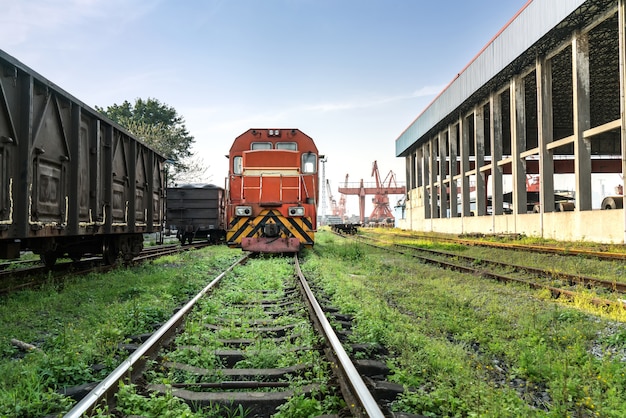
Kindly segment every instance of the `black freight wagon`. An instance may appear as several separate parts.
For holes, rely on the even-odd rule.
[[[76,260],[86,255],[103,255],[108,262],[114,262],[120,252],[127,259],[131,259],[143,249],[143,233],[159,232],[162,228],[164,212],[164,157],[141,142],[124,129],[4,52],[0,50],[0,258],[18,258],[21,251],[29,250],[39,255],[46,264],[52,265],[59,256]]]
[[[167,206],[166,223],[170,230],[177,230],[177,237],[183,245],[186,241],[191,244],[194,239],[208,240],[212,243],[219,243],[225,240],[225,193],[223,188],[210,184],[193,184],[172,188],[167,188]]]

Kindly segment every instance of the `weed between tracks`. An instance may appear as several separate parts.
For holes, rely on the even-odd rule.
[[[310,253],[304,266],[307,277],[313,277],[332,297],[333,301],[343,312],[355,314],[354,340],[382,343],[393,352],[388,361],[393,371],[393,380],[404,385],[408,390],[395,404],[394,409],[431,416],[536,417],[620,417],[626,415],[626,331],[623,312],[600,312],[582,299],[569,304],[552,300],[549,295],[516,285],[506,285],[421,264],[409,258],[373,248],[325,233],[319,233],[314,251]]]
[[[288,388],[297,390],[307,384],[317,383],[321,386],[316,396],[308,397],[298,394],[280,408],[275,418],[316,416],[326,413],[334,413],[343,406],[340,398],[332,394],[329,379],[332,374],[326,361],[317,349],[321,342],[311,326],[304,306],[284,314],[268,316],[261,303],[269,304],[280,301],[286,296],[285,290],[294,291],[293,266],[289,258],[282,257],[276,258],[269,257],[250,260],[244,266],[239,266],[225,277],[209,298],[204,299],[186,321],[185,332],[176,338],[173,351],[164,354],[164,360],[184,364],[202,369],[205,373],[172,369],[151,371],[149,378],[150,383],[172,384],[177,383],[191,384],[188,390],[194,390],[194,384],[223,382],[228,380],[220,370],[224,366],[218,354],[219,350],[231,349],[223,340],[253,339],[251,344],[242,347],[244,358],[233,365],[235,369],[265,369],[304,365],[311,366],[301,375],[287,375]],[[259,338],[253,322],[263,318],[268,322],[259,325],[277,327],[296,324],[286,335],[285,341],[278,342],[265,338]],[[199,409],[201,416],[221,417],[234,412],[216,407],[216,412]],[[264,375],[255,376],[255,381],[270,381]],[[221,325],[218,329],[208,328],[206,324]],[[215,388],[219,392],[225,392],[220,388]],[[268,388],[267,391],[281,390]],[[203,388],[203,392],[211,391]]]

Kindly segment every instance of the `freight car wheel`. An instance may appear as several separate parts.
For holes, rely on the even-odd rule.
[[[82,256],[81,255],[71,254],[69,255],[70,259],[74,262],[77,262],[81,260]]]
[[[103,243],[103,260],[106,264],[111,265],[115,264],[119,254],[119,250],[118,247],[113,239],[105,239]]]
[[[57,254],[53,252],[46,252],[40,254],[40,259],[43,264],[47,267],[49,267],[49,268],[54,266],[58,258]]]

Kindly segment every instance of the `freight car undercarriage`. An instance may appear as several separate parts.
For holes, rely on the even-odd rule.
[[[127,261],[140,253],[143,246],[143,233],[161,232],[164,219],[165,179],[165,157],[118,124],[82,102],[4,52],[0,50],[0,258],[19,258],[21,252],[28,251],[38,254],[47,265],[52,265],[60,256],[76,260],[88,256],[104,256],[105,262],[114,263],[120,253]]]
[[[43,263],[47,266],[53,266],[59,258],[67,257],[74,261],[78,261],[82,258],[92,256],[101,256],[106,264],[114,264],[121,253],[123,261],[130,261],[143,250],[143,233],[128,233],[130,234],[65,236],[41,238],[30,238],[0,243],[0,258],[19,258],[21,251],[30,251],[39,255]]]

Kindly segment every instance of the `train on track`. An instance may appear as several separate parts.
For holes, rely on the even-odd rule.
[[[227,221],[226,242],[231,247],[237,247],[247,251],[265,253],[294,253],[313,246],[317,223],[317,205],[319,200],[318,161],[320,157],[318,150],[312,138],[297,129],[250,129],[236,138],[229,151],[229,171],[227,181]]]
[[[190,184],[177,187],[168,187],[166,202],[166,226],[169,231],[176,230],[176,236],[182,244],[191,243],[195,240],[206,240],[214,244],[224,242],[226,235],[226,218],[225,213],[226,205],[224,189],[212,184]]]
[[[53,266],[58,258],[66,257],[76,261],[87,256],[102,256],[106,262],[113,264],[120,254],[126,260],[131,260],[143,250],[144,234],[162,232],[166,224],[177,229],[181,243],[190,242],[195,238],[205,238],[212,242],[226,242],[230,246],[253,252],[292,253],[313,245],[317,224],[317,206],[319,198],[318,166],[319,154],[313,139],[297,129],[250,129],[235,139],[229,153],[229,170],[225,188],[213,186],[188,186],[166,189],[165,168],[166,158],[114,122],[82,102],[0,49],[0,259],[19,258],[23,251],[33,251],[48,266]]]
[[[21,251],[29,250],[39,255],[46,265],[53,265],[60,256],[77,260],[87,255],[102,255],[106,261],[113,263],[121,252],[125,259],[132,259],[143,249],[143,234],[160,231],[163,225],[165,196],[164,168],[165,158],[121,127],[4,52],[0,50],[0,259],[18,258]]]

